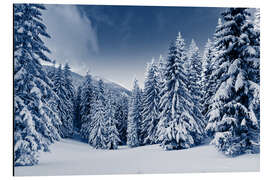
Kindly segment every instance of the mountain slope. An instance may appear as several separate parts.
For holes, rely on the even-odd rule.
[[[104,82],[105,88],[111,90],[113,93],[118,94],[129,96],[131,95],[131,92],[127,89],[118,84],[115,83],[101,77],[97,76],[92,76],[93,78],[93,84],[97,86],[98,80],[102,79]],[[84,81],[84,77],[82,76],[77,73],[71,71],[72,79],[73,84],[76,89],[81,85],[82,85]],[[49,72],[53,71],[56,68],[52,66],[43,65],[45,66],[43,66],[46,71]]]

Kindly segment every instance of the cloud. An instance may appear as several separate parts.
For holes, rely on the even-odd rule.
[[[101,23],[108,25],[113,27],[115,24],[115,23],[111,17],[109,16],[112,14],[108,14],[104,13],[105,11],[105,7],[103,6],[86,6],[86,9],[85,7],[84,9],[85,6],[80,6],[83,10],[80,12],[86,12],[88,16],[90,16],[92,20],[94,20],[98,23],[100,24]]]
[[[79,12],[76,6],[72,5],[46,5],[47,10],[43,12],[43,23],[47,26],[47,30],[51,37],[51,39],[44,39],[45,43],[52,52],[49,56],[53,59],[58,63],[63,63],[67,62],[77,69],[78,64],[84,65],[89,59],[93,55],[99,53],[98,39],[96,30],[93,26],[90,19],[83,14]]]

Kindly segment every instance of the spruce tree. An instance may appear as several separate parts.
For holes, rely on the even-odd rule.
[[[142,118],[143,116],[142,128],[143,140],[143,144],[153,144],[157,142],[157,126],[159,119],[159,99],[160,101],[159,92],[159,85],[158,68],[156,64],[153,59],[151,63],[149,63],[147,67],[146,78],[144,86],[143,97],[143,107]]]
[[[189,49],[188,53],[189,55],[188,57],[189,65],[188,69],[189,67],[188,73],[189,81],[188,85],[189,93],[193,100],[194,106],[193,112],[197,119],[204,119],[204,118],[202,114],[202,82],[201,78],[202,72],[202,59],[199,52],[199,49],[196,44],[194,40],[192,39]]]
[[[118,147],[119,142],[121,141],[119,137],[119,133],[117,129],[116,124],[117,123],[115,117],[115,109],[113,107],[113,97],[111,93],[109,92],[107,97],[106,114],[106,122],[108,138],[107,148],[110,149],[117,149]]]
[[[92,127],[91,126],[92,118],[94,110],[93,108],[95,101],[94,87],[93,84],[91,75],[87,74],[85,78],[85,80],[82,87],[81,98],[81,106],[80,104],[81,110],[80,116],[81,118],[81,124],[80,135],[84,140],[88,140],[89,134],[91,130]]]
[[[213,43],[209,38],[206,44],[203,55],[202,62],[202,78],[201,76],[202,82],[202,114],[205,115],[208,111],[208,110],[210,103],[210,98],[213,96],[214,92],[213,88],[212,87],[213,81],[211,80],[211,76],[213,71],[214,57],[213,53],[214,53],[213,47]],[[207,119],[205,119],[205,120],[207,124]]]
[[[140,145],[139,132],[140,125],[141,119],[141,110],[140,93],[141,91],[138,84],[138,82],[135,78],[133,86],[132,95],[129,102],[128,124],[127,127],[127,145],[130,147],[136,147]]]
[[[52,62],[45,54],[51,52],[45,45],[41,38],[41,37],[50,38],[49,34],[46,31],[46,27],[42,22],[41,11],[46,9],[45,6],[36,4],[16,4],[13,6],[14,10],[14,90],[14,166],[33,165],[38,164],[38,155],[40,151],[49,151],[49,145],[55,141],[60,139],[58,129],[61,124],[57,111],[55,107],[58,97],[52,90],[53,84],[46,73],[42,68],[41,61]]]
[[[257,58],[259,51],[259,43],[252,24],[247,20],[250,15],[246,8],[229,8],[222,14],[224,23],[220,28],[216,35],[217,39],[216,47],[218,52],[216,57],[217,65],[217,70],[213,73],[219,81],[217,90],[212,98],[212,102],[208,115],[209,121],[206,129],[209,133],[215,135],[212,143],[216,146],[218,150],[229,156],[234,156],[245,153],[255,153],[259,151],[259,133],[260,129],[259,122],[259,117],[256,113],[256,109],[259,105],[259,85],[256,83],[257,79],[255,77],[258,59]]]
[[[209,63],[208,70],[205,69],[205,74],[208,79],[208,83],[205,82],[205,89],[203,98],[204,102],[203,106],[203,115],[204,113],[206,123],[208,123],[209,117],[207,115],[210,109],[210,106],[213,102],[213,96],[217,90],[217,88],[220,84],[220,80],[218,76],[215,73],[218,67],[218,62],[217,58],[218,58],[220,53],[224,50],[218,49],[219,43],[219,33],[224,30],[222,30],[222,26],[223,26],[221,18],[218,18],[218,20],[214,35],[213,36],[213,41],[211,42],[211,46],[209,43],[205,48],[205,52],[203,52],[207,54],[204,54],[206,59],[203,61],[208,61]]]
[[[158,124],[158,131],[159,141],[161,145],[165,150],[178,149],[189,148],[197,144],[199,144],[203,136],[203,130],[201,126],[202,120],[197,118],[193,113],[193,109],[194,105],[192,99],[189,94],[187,87],[187,77],[184,68],[184,64],[187,59],[185,48],[185,44],[184,40],[179,32],[175,43],[171,44],[169,50],[169,54],[167,60],[165,72],[165,86],[163,90],[161,100],[161,105],[162,111],[160,116],[160,120]]]
[[[53,77],[54,86],[53,90],[55,91],[59,98],[58,105],[57,105],[60,118],[61,116],[62,125],[60,129],[61,129],[61,136],[65,138],[67,137],[71,137],[73,132],[73,105],[72,103],[74,91],[70,75],[69,69],[62,70],[62,68],[61,64],[60,64],[54,76]],[[70,68],[67,65],[66,68]]]
[[[127,130],[128,112],[128,97],[124,95],[123,96],[119,96],[121,97],[117,99],[115,108],[115,112],[116,126],[119,133],[119,137],[121,141],[120,144],[126,144],[127,140]]]
[[[104,84],[102,80],[99,80],[98,83],[97,91],[97,95],[95,104],[92,104],[92,113],[90,114],[93,114],[90,124],[90,129],[88,139],[88,143],[95,148],[100,149],[106,149],[108,148],[109,138],[108,136],[110,121],[113,116],[112,109],[107,110],[107,102],[105,93]],[[116,144],[112,144],[111,148],[112,147],[113,148],[116,146],[112,146]],[[115,142],[113,140],[109,142]]]
[[[81,100],[82,102],[81,96],[82,90],[81,86],[79,86],[75,94],[76,94],[74,100],[74,118],[73,123],[74,121],[74,126],[77,130],[78,131],[80,130],[81,126]]]
[[[89,125],[90,125],[90,129],[88,139],[88,143],[93,147],[97,149],[107,149],[108,138],[107,134],[108,132],[108,128],[105,126],[107,125],[105,120],[106,118],[106,112],[104,104],[104,102],[102,102],[102,99],[98,99],[95,104],[95,114],[93,114],[92,120]]]

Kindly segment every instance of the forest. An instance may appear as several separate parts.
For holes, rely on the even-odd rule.
[[[14,123],[14,166],[30,166],[38,164],[40,152],[49,152],[52,144],[66,138],[76,138],[99,150],[117,150],[119,146],[126,145],[130,148],[155,144],[159,144],[164,151],[179,150],[192,148],[207,142],[215,146],[217,150],[230,158],[244,154],[260,153],[260,25],[260,12],[257,8],[253,14],[248,8],[228,8],[220,16],[217,22],[215,32],[205,45],[202,56],[194,39],[188,46],[184,39],[184,35],[180,31],[168,46],[168,54],[161,55],[159,59],[150,60],[145,71],[144,88],[139,87],[138,80],[134,78],[133,87],[130,93],[126,93],[114,91],[101,79],[96,83],[90,73],[86,74],[82,84],[75,86],[71,76],[72,70],[69,64],[55,66],[55,61],[48,58],[47,54],[51,52],[44,42],[42,38],[52,38],[47,32],[46,24],[42,23],[42,11],[46,9],[44,5],[38,4],[14,4],[14,60]],[[54,64],[50,71],[46,70],[43,62]]]

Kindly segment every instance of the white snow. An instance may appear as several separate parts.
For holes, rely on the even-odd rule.
[[[59,142],[57,142],[51,146],[51,153],[42,153],[41,155],[39,165],[33,166],[15,167],[15,176],[21,176],[36,175],[40,176],[45,175],[80,175],[103,174],[119,174],[142,173],[175,173],[214,172],[259,171],[260,165],[260,154],[248,154],[232,158],[227,157],[216,150],[214,146],[210,145],[205,145],[184,150],[170,151],[163,151],[159,145],[151,145],[134,148],[127,148],[126,146],[122,146],[117,150],[98,150],[91,148],[88,144],[70,139],[63,139]]]

